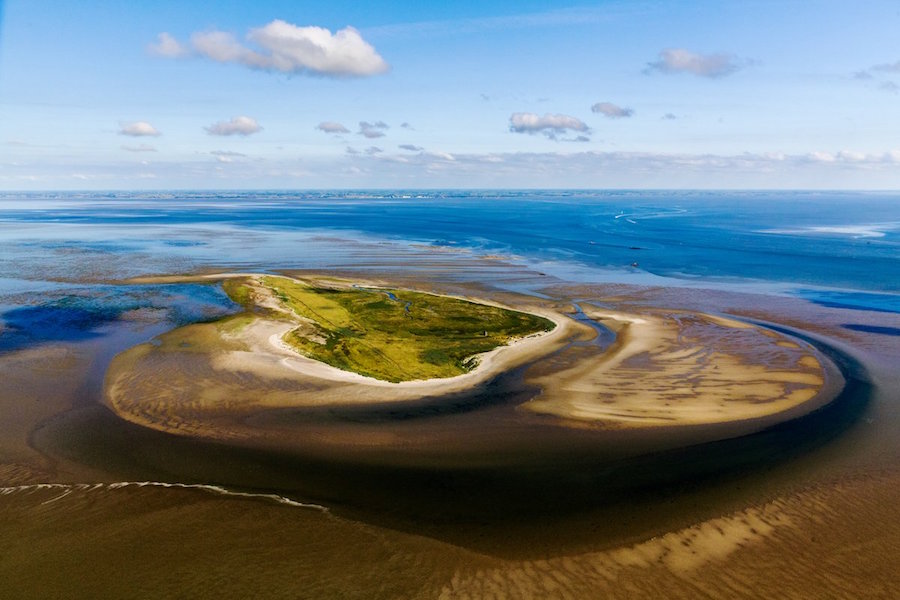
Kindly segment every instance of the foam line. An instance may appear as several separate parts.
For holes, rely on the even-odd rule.
[[[65,497],[74,492],[90,492],[104,489],[115,490],[133,487],[143,488],[148,487],[189,489],[201,490],[209,493],[229,497],[260,499],[294,507],[318,510],[324,512],[329,512],[328,508],[317,504],[299,502],[277,494],[242,492],[230,490],[220,486],[208,484],[193,484],[146,481],[137,482],[127,481],[110,483],[79,483],[75,484],[53,483],[45,483],[4,487],[0,487],[0,496],[22,493],[28,494],[45,490],[60,490],[60,494],[42,503],[49,504]]]

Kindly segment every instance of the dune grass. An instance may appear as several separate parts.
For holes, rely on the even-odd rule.
[[[332,287],[319,282],[307,283],[280,277],[263,277],[258,281],[273,293],[300,321],[300,325],[285,336],[285,341],[304,355],[342,369],[390,382],[450,377],[469,371],[477,365],[476,355],[508,343],[513,339],[552,329],[556,325],[551,321],[539,316],[464,300],[405,290],[355,287]],[[247,299],[246,292],[239,291],[242,286],[233,286],[229,292],[236,298]]]

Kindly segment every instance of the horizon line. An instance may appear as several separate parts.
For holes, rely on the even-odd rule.
[[[313,192],[446,192],[450,191],[471,192],[625,192],[749,192],[868,193],[900,193],[900,188],[798,188],[724,187],[714,188],[618,187],[461,187],[314,187],[230,188],[226,187],[218,188],[94,188],[0,189],[0,195],[11,194],[82,193],[147,193],[210,192],[254,193],[292,192],[296,193]]]

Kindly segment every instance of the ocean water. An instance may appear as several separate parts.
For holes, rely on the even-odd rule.
[[[60,249],[88,253],[132,252],[152,255],[157,262],[165,258],[177,265],[264,262],[273,267],[320,267],[353,263],[352,249],[340,242],[347,239],[469,249],[478,254],[507,255],[582,279],[596,278],[675,285],[770,283],[816,300],[819,288],[892,295],[885,299],[856,293],[850,296],[822,295],[822,301],[898,310],[895,294],[900,292],[900,194],[799,192],[529,192],[250,192],[92,193],[0,194],[0,243],[3,249],[2,275],[21,278],[29,259]]]
[[[115,281],[138,275],[180,273],[204,269],[310,269],[445,268],[461,260],[494,257],[522,268],[567,281],[591,283],[608,282],[729,289],[795,296],[829,307],[900,313],[900,194],[796,192],[505,191],[363,192],[0,193],[0,318],[4,324],[0,349],[13,349],[38,341],[91,338],[108,322],[138,309],[167,311],[172,325],[213,317],[233,309],[227,298],[199,285],[117,289]],[[498,270],[479,275],[486,278],[498,277]]]

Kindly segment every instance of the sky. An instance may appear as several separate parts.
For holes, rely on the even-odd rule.
[[[606,188],[899,189],[900,177],[900,5],[894,0],[857,2],[808,0],[544,2],[533,0],[436,3],[392,1],[236,1],[0,0],[0,190],[428,188]]]

